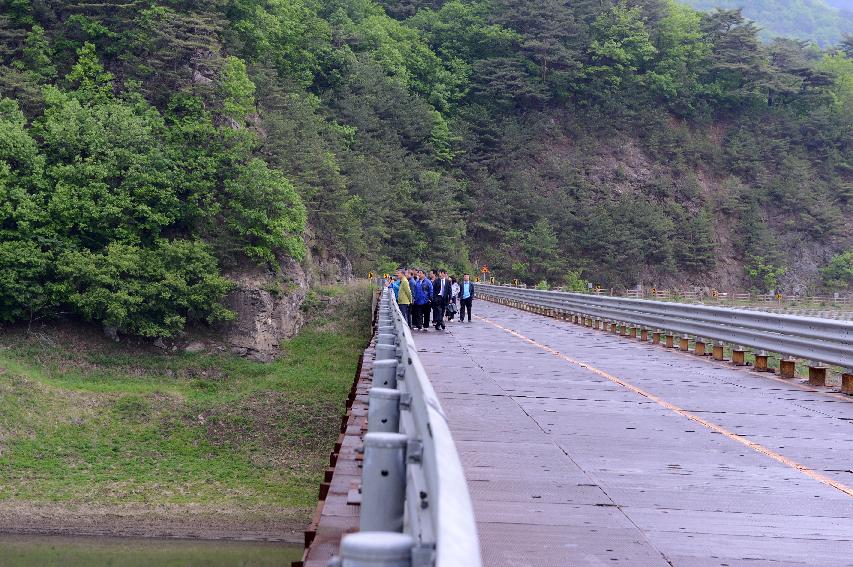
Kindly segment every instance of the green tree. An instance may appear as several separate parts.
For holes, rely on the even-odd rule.
[[[853,286],[853,250],[848,250],[834,256],[826,266],[821,269],[821,273],[824,285],[832,289],[847,289]]]
[[[248,115],[255,112],[255,95],[256,87],[248,75],[245,63],[239,58],[232,56],[225,58],[219,79],[219,95],[222,101],[224,116],[238,124],[242,124]]]
[[[585,67],[585,75],[591,83],[589,90],[602,96],[621,88],[644,84],[645,79],[644,75],[657,52],[645,27],[640,6],[630,6],[625,2],[621,2],[599,16],[591,26],[592,40],[588,49],[589,65]]]

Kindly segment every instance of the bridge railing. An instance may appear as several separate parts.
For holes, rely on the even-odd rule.
[[[686,304],[552,291],[544,291],[482,284],[477,287],[478,296],[519,302],[544,308],[587,317],[602,323],[629,324],[649,330],[667,331],[759,350],[812,361],[816,363],[827,363],[847,369],[853,368],[853,322],[693,304]]]
[[[360,532],[345,537],[341,543],[341,558],[329,564],[349,567],[384,565],[423,567],[481,567],[480,548],[470,496],[463,470],[447,420],[435,391],[419,359],[412,334],[390,290],[385,289],[379,299],[376,356],[368,408],[368,432],[364,438]]]

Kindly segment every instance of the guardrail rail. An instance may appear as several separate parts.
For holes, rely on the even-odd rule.
[[[677,303],[520,288],[480,284],[476,293],[483,298],[527,304],[571,315],[589,318],[594,324],[631,325],[634,329],[681,334],[686,341],[691,334],[699,342],[715,341],[720,345],[727,343],[740,350],[746,347],[758,350],[765,361],[767,352],[811,361],[816,368],[828,363],[848,370],[853,368],[853,322],[703,305]]]
[[[359,532],[345,536],[341,541],[340,556],[330,561],[329,566],[358,567],[481,567],[480,548],[470,496],[460,460],[439,400],[419,359],[413,337],[389,289],[384,289],[379,302],[376,353],[373,374],[373,384],[369,394],[368,432],[364,437],[364,451]]]

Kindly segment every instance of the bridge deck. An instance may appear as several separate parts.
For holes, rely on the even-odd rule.
[[[730,367],[704,359],[479,300],[473,324],[449,324],[447,333],[414,333],[419,353],[449,418],[474,501],[485,564],[490,567],[593,565],[670,566],[853,565],[853,403],[844,397],[817,392],[800,384]]]

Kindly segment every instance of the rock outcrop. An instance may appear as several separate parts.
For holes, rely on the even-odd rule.
[[[303,266],[291,259],[281,260],[279,273],[264,266],[260,266],[247,260],[227,274],[236,286],[226,299],[226,306],[236,314],[236,318],[225,326],[223,340],[232,353],[260,361],[270,361],[279,354],[281,341],[292,337],[297,333],[304,321],[304,316],[300,308],[308,290],[309,283]]]
[[[236,288],[226,298],[226,306],[236,314],[236,318],[224,326],[222,341],[231,352],[257,361],[271,361],[281,353],[281,342],[294,336],[305,322],[305,317],[301,307],[311,286],[349,282],[353,277],[351,264],[345,256],[332,253],[319,247],[309,246],[309,252],[302,264],[289,258],[280,259],[278,272],[245,259],[226,274],[234,283]]]

